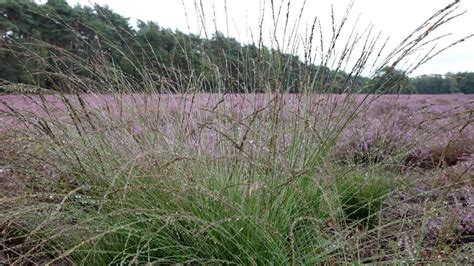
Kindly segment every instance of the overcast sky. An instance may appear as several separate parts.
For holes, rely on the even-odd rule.
[[[355,0],[351,17],[353,22],[360,16],[360,29],[371,23],[380,31],[386,35],[390,35],[391,44],[395,45],[435,12],[452,1],[448,0]],[[133,25],[137,20],[157,22],[159,26],[204,35],[193,0],[66,0],[72,5],[78,4],[89,5],[91,1],[103,5],[107,5],[116,12],[131,19]],[[206,23],[210,35],[214,30],[214,23],[221,32],[244,42],[248,42],[252,39],[252,35],[258,34],[258,28],[263,2],[266,1],[267,11],[269,11],[270,0],[227,0],[227,8],[224,7],[225,0],[202,0],[206,16]],[[452,48],[436,57],[414,72],[413,75],[427,74],[431,73],[442,74],[447,72],[474,71],[474,38]],[[299,29],[300,34],[303,35],[316,15],[323,22],[323,30],[328,33],[329,29],[331,4],[333,4],[336,16],[336,20],[341,18],[350,0],[307,0]],[[444,27],[434,37],[447,33],[454,33],[445,41],[440,43],[440,47],[457,38],[474,33],[474,0],[462,0],[460,11],[467,11],[467,13]],[[304,0],[291,0],[290,24],[295,25],[295,21]],[[267,16],[264,40],[270,46],[272,31],[271,16]],[[286,0],[285,1],[280,23],[277,28],[282,32],[284,28],[284,19],[286,15]],[[275,0],[279,4],[282,0]],[[259,36],[253,36],[254,40]]]

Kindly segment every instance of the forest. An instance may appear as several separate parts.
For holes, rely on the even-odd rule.
[[[132,26],[129,19],[116,13],[106,6],[95,5],[91,7],[77,5],[72,7],[64,0],[48,0],[43,4],[39,4],[32,0],[0,0],[0,84],[16,83],[27,84],[46,89],[67,92],[68,88],[62,77],[52,68],[67,69],[87,78],[94,79],[94,70],[86,70],[73,66],[78,62],[89,64],[98,58],[122,70],[138,92],[147,89],[159,91],[169,88],[177,93],[193,86],[210,93],[225,88],[225,92],[258,92],[276,89],[293,93],[301,92],[301,84],[308,80],[324,80],[327,85],[315,84],[314,92],[335,93],[355,92],[360,93],[418,93],[423,94],[474,93],[474,73],[448,73],[444,75],[426,75],[410,78],[401,70],[390,67],[381,68],[374,77],[365,77],[356,72],[347,73],[340,69],[314,63],[309,57],[304,58],[265,47],[260,40],[250,44],[242,44],[235,39],[218,32],[207,38],[161,27],[154,22],[138,21],[137,27]],[[197,80],[197,84],[184,84],[186,80]],[[67,56],[75,60],[56,60]],[[0,85],[0,92],[6,89]],[[154,69],[150,73],[145,69]],[[276,75],[281,78],[273,80]],[[100,51],[99,58],[96,51]]]

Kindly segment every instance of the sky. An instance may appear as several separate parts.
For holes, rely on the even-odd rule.
[[[131,23],[135,26],[137,20],[152,21],[163,27],[188,33],[192,33],[210,37],[216,28],[227,36],[233,37],[244,43],[248,43],[258,38],[259,26],[261,20],[263,7],[265,7],[263,38],[266,45],[276,47],[275,39],[271,37],[276,35],[280,45],[284,42],[284,34],[286,13],[288,0],[275,0],[275,14],[283,1],[280,18],[276,27],[272,19],[270,0],[134,0],[67,0],[70,5],[80,4],[85,5],[96,3],[109,6],[112,10],[130,19]],[[368,24],[374,25],[375,31],[379,31],[386,37],[390,37],[386,51],[395,46],[417,27],[438,10],[449,4],[451,0],[354,0],[347,29],[344,33],[348,37],[353,24],[358,20],[358,30],[362,31]],[[323,40],[330,37],[331,27],[331,4],[333,7],[336,21],[340,21],[351,0],[290,0],[289,29],[298,24],[298,36],[305,36],[312,24],[315,16],[322,22]],[[440,54],[413,72],[411,76],[426,74],[443,74],[450,72],[474,71],[474,37]],[[448,33],[452,34],[440,41],[438,47],[440,48],[455,40],[474,33],[474,0],[462,0],[457,13],[467,11],[464,15],[454,20],[440,28],[438,33],[433,33],[432,38]],[[296,23],[303,3],[305,3],[303,14],[300,19],[300,23]],[[200,18],[201,4],[205,14],[205,18]],[[412,58],[419,58],[423,51],[421,51]],[[302,48],[294,53],[302,55]]]

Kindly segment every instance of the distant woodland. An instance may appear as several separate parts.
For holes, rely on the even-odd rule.
[[[86,78],[95,78],[94,65],[99,63],[98,58],[123,72],[139,92],[150,80],[161,85],[165,79],[168,85],[179,91],[186,81],[192,79],[198,82],[194,85],[205,91],[214,91],[221,87],[230,92],[257,92],[265,90],[269,87],[278,88],[291,92],[300,92],[303,84],[308,84],[307,80],[322,80],[323,84],[314,87],[332,93],[353,92],[384,92],[436,94],[449,93],[474,93],[474,73],[448,73],[444,75],[426,75],[410,78],[402,71],[391,67],[385,67],[372,77],[365,77],[360,73],[349,73],[316,64],[306,58],[302,59],[294,55],[282,53],[264,46],[260,43],[243,44],[217,31],[210,36],[199,36],[163,28],[153,22],[139,21],[136,28],[132,26],[128,19],[114,12],[106,6],[69,6],[65,0],[49,0],[42,5],[30,0],[0,0],[0,81],[5,82],[28,84],[47,89],[67,91],[67,86],[63,83],[57,69],[66,69]],[[159,91],[163,88],[158,84],[155,89]],[[78,67],[89,64],[89,68]],[[316,79],[317,75],[326,77]],[[273,79],[276,75],[281,78]],[[278,55],[278,60],[273,59]]]

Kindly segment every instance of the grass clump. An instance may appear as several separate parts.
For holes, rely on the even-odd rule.
[[[327,243],[337,243],[339,239],[324,232],[324,221],[330,217],[332,210],[324,210],[320,205],[333,205],[324,197],[331,197],[340,192],[339,198],[344,199],[355,184],[347,182],[338,184],[338,190],[325,195],[321,186],[322,180],[302,176],[280,187],[272,185],[270,176],[262,176],[253,184],[245,183],[244,177],[234,174],[232,180],[218,168],[209,167],[204,171],[194,163],[189,163],[185,168],[200,169],[192,172],[192,179],[183,175],[178,166],[166,171],[166,176],[159,168],[134,169],[133,176],[124,176],[117,172],[113,181],[107,176],[96,175],[93,180],[82,173],[75,175],[77,187],[67,194],[58,193],[44,199],[26,197],[26,201],[35,200],[34,206],[45,214],[30,220],[22,237],[28,238],[31,248],[25,252],[32,259],[42,259],[43,253],[52,256],[52,262],[66,259],[86,263],[143,263],[147,262],[188,263],[192,262],[253,264],[264,263],[290,263],[289,251],[293,248],[297,258],[307,257],[308,262],[324,261],[325,256],[312,258],[317,249],[323,254],[336,252],[326,247]],[[375,215],[380,209],[380,204],[375,207],[369,197],[359,201],[357,207],[370,208],[368,215]],[[370,196],[351,192],[351,200]],[[356,210],[360,221],[368,219],[360,210]],[[22,214],[18,211],[9,217],[21,220]],[[12,238],[20,233],[12,231],[8,238]],[[341,206],[353,207],[348,200]],[[343,222],[345,217],[337,217],[337,222]],[[37,239],[30,237],[33,230]],[[103,182],[97,182],[100,177]]]
[[[86,141],[90,136],[74,134],[69,136],[67,145],[59,146],[52,142],[40,149],[54,162],[60,162],[55,170],[60,178],[71,174],[71,179],[61,178],[53,182],[45,181],[41,187],[46,191],[39,195],[29,195],[20,197],[42,215],[31,217],[21,209],[26,205],[8,205],[17,202],[20,198],[9,198],[2,202],[11,219],[20,221],[26,216],[23,233],[10,230],[7,239],[21,239],[20,244],[11,246],[12,250],[26,254],[30,260],[55,262],[72,261],[84,263],[228,263],[247,264],[288,263],[299,261],[313,263],[326,261],[330,255],[336,262],[346,246],[350,245],[349,240],[340,239],[338,233],[348,232],[359,226],[376,226],[384,197],[395,188],[391,180],[363,174],[350,168],[343,172],[323,172],[307,171],[288,176],[282,172],[247,173],[241,170],[227,169],[228,159],[216,160],[209,154],[196,159],[194,151],[182,150],[180,154],[167,152],[150,157],[160,162],[150,163],[145,155],[165,148],[149,147],[143,149],[138,157],[130,153],[130,147],[120,150],[105,146],[110,141],[95,141],[111,136],[94,133],[93,141]],[[266,161],[265,154],[255,154],[251,161]],[[24,259],[7,252],[20,263]],[[240,168],[248,162],[242,159]]]
[[[386,196],[397,187],[397,183],[401,182],[401,178],[387,171],[385,173],[381,173],[382,176],[375,175],[370,173],[351,173],[347,176],[336,182],[336,186],[339,191],[342,208],[347,219],[365,223],[370,226],[377,225],[379,219],[378,215],[382,207]]]

